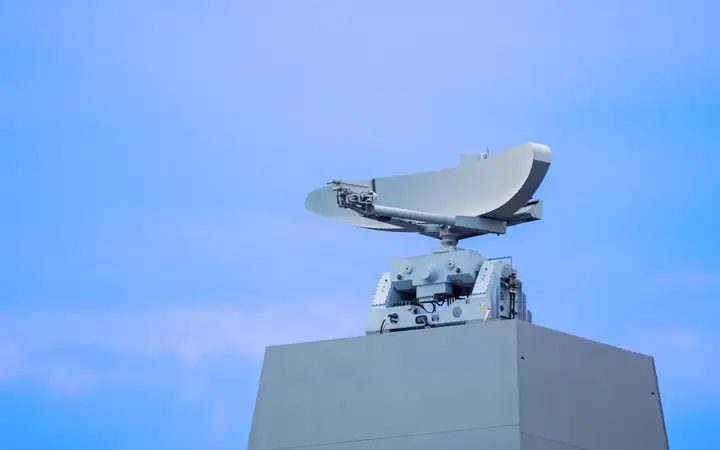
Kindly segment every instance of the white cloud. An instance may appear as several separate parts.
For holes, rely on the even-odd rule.
[[[0,338],[4,344],[0,348],[0,382],[22,377],[39,380],[56,393],[69,395],[110,382],[117,384],[142,382],[143,377],[95,372],[91,360],[79,365],[52,356],[54,351],[69,347],[96,350],[122,358],[172,358],[191,369],[214,357],[236,355],[256,364],[261,362],[265,346],[273,345],[363,335],[365,302],[338,299],[330,301],[287,301],[267,307],[239,306],[165,309],[143,312],[50,314],[44,315],[21,313],[0,315]],[[655,357],[664,395],[673,399],[699,398],[701,394],[720,395],[720,338],[714,333],[679,327],[663,329],[644,329],[623,338],[616,335],[614,344]]]
[[[39,361],[33,359],[22,346],[26,336],[3,336],[4,332],[0,330],[0,383],[12,381],[21,378],[45,384],[52,392],[62,395],[71,395],[85,390],[93,385],[94,381],[91,371],[67,362],[53,358],[43,359]]]
[[[657,277],[652,279],[648,284],[648,290],[656,291],[659,290],[681,290],[694,292],[701,291],[706,291],[718,285],[720,279],[720,275],[712,269],[699,269],[687,268],[683,265],[674,270],[668,271]]]
[[[0,381],[25,376],[46,382],[50,388],[61,393],[69,394],[94,386],[93,368],[45,357],[65,348],[83,348],[128,357],[170,357],[189,365],[201,364],[204,359],[219,355],[237,355],[255,363],[262,361],[265,346],[360,335],[364,333],[364,310],[346,305],[340,307],[332,302],[317,303],[296,301],[285,301],[268,307],[249,306],[245,307],[180,308],[138,312],[92,313],[86,312],[53,314],[15,313],[0,314],[0,339],[5,343],[0,348]]]
[[[32,380],[44,383],[53,393],[65,396],[72,396],[79,393],[96,386],[97,381],[96,377],[91,368],[85,368],[78,365],[56,360],[43,361],[43,362],[22,367],[18,376],[24,376]]]
[[[0,382],[13,378],[17,374],[17,369],[20,363],[20,353],[16,346],[8,342],[4,342],[0,337]]]

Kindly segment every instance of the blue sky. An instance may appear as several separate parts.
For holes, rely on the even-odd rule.
[[[122,1],[4,2],[0,7],[0,429],[1,449],[232,449],[245,447],[264,345],[362,334],[365,314],[378,276],[393,257],[422,253],[435,244],[429,239],[352,229],[311,216],[302,209],[306,192],[330,179],[388,175],[455,165],[459,153],[503,150],[529,140],[551,146],[554,162],[540,194],[546,202],[544,221],[511,230],[507,237],[470,240],[464,244],[489,256],[512,254],[523,276],[536,323],[656,356],[672,450],[705,449],[720,445],[714,425],[720,422],[719,258],[716,184],[720,131],[720,44],[715,21],[720,9],[710,1],[496,2],[353,1],[261,2]]]

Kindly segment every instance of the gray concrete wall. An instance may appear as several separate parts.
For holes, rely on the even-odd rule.
[[[333,450],[405,449],[504,450],[605,450],[667,450],[652,358],[522,322],[503,321],[272,347],[267,348],[249,442],[249,450],[275,450],[297,448]]]
[[[439,329],[411,331],[346,339],[272,347],[267,348],[250,439],[250,450],[264,450],[333,444],[324,449],[404,448],[464,448],[462,442],[492,442],[496,449],[517,448],[501,442],[517,440],[518,409],[517,386],[517,360],[514,325],[498,322]],[[455,447],[438,446],[438,442],[457,442]]]
[[[667,450],[667,445],[653,358],[534,325],[518,322],[517,331],[519,362],[520,429],[522,433],[544,439],[549,442],[562,442],[581,449],[596,450]]]

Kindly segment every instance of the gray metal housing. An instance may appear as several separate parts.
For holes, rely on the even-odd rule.
[[[457,248],[441,247],[430,254],[414,257],[393,259],[390,272],[383,273],[379,280],[366,321],[366,334],[401,331],[420,328],[456,325],[489,320],[517,319],[532,322],[532,314],[527,308],[527,300],[518,271],[513,265],[511,258],[498,258],[488,259],[474,251]],[[444,302],[433,297],[442,294],[450,295]],[[458,288],[466,290],[466,293],[455,293]],[[514,285],[508,277],[512,274],[514,278]]]
[[[664,421],[653,358],[517,320],[506,320],[317,342],[267,347],[249,441],[249,450],[305,449],[342,450],[438,449],[461,450],[668,450]]]

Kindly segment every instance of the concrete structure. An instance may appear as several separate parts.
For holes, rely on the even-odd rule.
[[[457,326],[390,333],[335,340],[269,347],[266,352],[249,442],[249,450],[305,449],[310,450],[519,450],[668,450],[667,440],[653,358],[517,320],[502,320]]]

